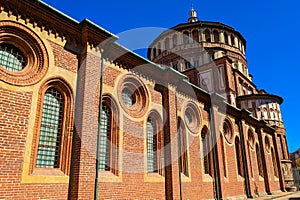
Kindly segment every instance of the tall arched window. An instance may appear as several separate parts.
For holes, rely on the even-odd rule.
[[[211,42],[211,35],[210,30],[206,29],[205,32],[205,38],[206,42]]]
[[[236,137],[235,140],[235,148],[236,160],[238,175],[242,176],[244,175],[243,168],[242,154],[241,149],[240,141],[238,137]]]
[[[118,165],[119,149],[119,143],[118,122],[117,124],[118,116],[117,107],[115,101],[108,95],[103,96],[101,112],[99,116],[98,128],[99,132],[98,157],[99,155],[98,166],[100,171],[109,171],[118,176],[119,169]]]
[[[226,161],[225,151],[224,140],[222,135],[220,136],[221,150],[222,160],[224,175],[224,177],[227,177]]]
[[[59,78],[54,78],[46,82],[40,87],[38,99],[39,104],[37,106],[37,110],[35,132],[33,136],[33,146],[31,154],[32,158],[32,162],[30,164],[30,172],[32,173],[37,170],[41,174],[50,174],[48,170],[55,169],[54,174],[59,170],[69,176],[70,169],[72,144],[73,126],[73,97],[71,89],[69,85]]]
[[[178,127],[179,125],[178,132],[179,130],[180,147],[180,170],[181,174],[186,175],[184,176],[189,176],[188,167],[188,154],[187,149],[188,147],[187,142],[186,133],[183,121],[180,118],[178,121]]]
[[[165,40],[165,50],[169,50],[170,48],[170,40],[168,36]]]
[[[219,32],[216,30],[213,31],[214,42],[219,42]]]
[[[42,115],[40,127],[40,131],[36,161],[36,168],[58,168],[60,164],[61,147],[62,133],[62,125],[63,113],[64,99],[61,93],[54,88],[50,87],[44,95],[42,111]]]
[[[212,162],[212,150],[211,145],[210,134],[208,128],[205,126],[204,126],[201,132],[201,136],[202,150],[203,166],[203,170],[205,174],[209,174],[211,177],[213,173]]]
[[[178,45],[177,38],[177,34],[174,34],[173,37],[173,47],[176,47]]]
[[[155,122],[152,117],[149,117],[147,121],[147,171],[150,172],[157,172],[157,145],[157,130]]]
[[[184,31],[183,34],[183,42],[184,44],[188,44],[189,42],[189,32],[188,31]]]
[[[235,46],[235,39],[233,35],[229,36],[231,37],[231,45],[234,46]]]
[[[252,179],[254,176],[253,172],[252,159],[252,150],[250,149],[254,149],[254,142],[255,140],[253,132],[249,129],[248,132],[248,145],[249,155],[250,169]]]
[[[156,48],[155,47],[152,49],[153,53],[153,58],[156,57]]]
[[[263,177],[263,167],[261,153],[259,147],[258,143],[257,145],[256,143],[256,153],[257,159],[258,171],[260,176]]]
[[[272,162],[274,171],[274,176],[278,177],[278,172],[277,163],[274,151],[273,146],[271,149]]]
[[[225,44],[229,44],[228,39],[228,35],[225,31],[224,34],[224,40]]]
[[[194,44],[195,43],[199,42],[199,37],[198,30],[193,30],[192,32],[193,40]]]
[[[101,122],[100,123],[99,142],[100,140],[99,147],[99,170],[103,170],[108,171],[110,170],[110,159],[111,153],[110,149],[111,145],[110,146],[111,134],[111,111],[109,107],[104,103],[103,102],[100,118]]]
[[[160,55],[161,51],[161,43],[159,42],[157,47],[158,49],[158,55]]]

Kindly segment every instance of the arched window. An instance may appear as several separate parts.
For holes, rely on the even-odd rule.
[[[277,163],[274,151],[273,146],[271,149],[272,162],[274,171],[274,176],[278,177],[278,172]]]
[[[158,55],[160,55],[161,51],[161,43],[159,41],[158,45],[157,49],[158,47]]]
[[[165,40],[165,50],[169,50],[170,48],[170,40],[168,36]]]
[[[238,175],[242,176],[242,178],[244,174],[243,169],[242,153],[241,148],[240,141],[238,137],[236,137],[235,140],[235,148],[236,160]]]
[[[201,132],[201,136],[202,150],[203,166],[203,170],[205,174],[209,174],[211,177],[213,173],[212,162],[213,160],[212,156],[212,152],[210,134],[208,128],[205,126],[204,126]]]
[[[188,147],[187,142],[186,133],[183,121],[180,118],[178,121],[178,127],[180,143],[180,170],[181,174],[186,175],[184,176],[189,176],[188,167],[188,154],[187,149]]]
[[[155,47],[152,49],[153,53],[153,58],[156,57],[156,48]]]
[[[194,43],[198,43],[199,41],[199,37],[198,30],[194,30],[192,31],[193,41]]]
[[[42,115],[40,127],[40,131],[36,161],[36,168],[58,168],[60,164],[61,147],[62,133],[62,122],[64,111],[63,113],[64,100],[62,94],[54,88],[50,87],[46,92],[43,100]]]
[[[69,85],[59,78],[55,78],[48,81],[40,87],[38,99],[39,104],[37,106],[36,124],[35,129],[36,134],[33,137],[33,146],[31,154],[32,158],[32,162],[30,164],[30,171],[38,170],[40,174],[47,173],[53,173],[46,170],[55,169],[54,175],[57,170],[59,170],[68,176],[70,169],[71,156],[73,128],[73,96]]]
[[[262,177],[264,176],[263,173],[263,167],[261,153],[259,147],[258,143],[257,145],[256,143],[256,150],[257,162],[259,175]]]
[[[221,148],[222,153],[221,151],[222,158],[222,162],[223,166],[224,176],[227,177],[227,172],[226,165],[227,167],[226,162],[225,149],[223,136],[221,134],[220,138]]]
[[[183,34],[183,42],[184,44],[188,44],[189,42],[189,32],[188,31],[184,31]]]
[[[224,40],[225,44],[229,44],[228,39],[228,35],[225,31],[224,34]]]
[[[157,145],[157,130],[155,122],[152,117],[149,117],[147,121],[147,171],[150,172],[157,172]]]
[[[19,49],[12,45],[5,43],[1,43],[0,46],[0,66],[1,66],[5,69],[12,72],[19,71],[23,70],[27,64],[26,60],[23,54]]]
[[[248,143],[249,157],[250,167],[251,175],[252,179],[254,176],[253,172],[252,159],[252,153],[251,149],[254,149],[254,142],[255,140],[253,132],[249,129],[248,132]]]
[[[219,42],[219,32],[216,30],[213,31],[214,42]]]
[[[104,103],[103,102],[102,107],[100,119],[101,121],[99,125],[100,125],[100,129],[99,140],[100,141],[99,146],[99,170],[103,170],[108,171],[110,170],[110,158],[111,154],[110,150],[111,144],[110,146],[111,128],[111,111],[109,107]]]
[[[177,38],[177,34],[174,34],[173,37],[173,47],[176,47],[178,45]]]
[[[119,137],[117,125],[118,114],[116,105],[114,101],[113,101],[111,97],[104,95],[102,102],[102,107],[101,112],[99,117],[98,128],[99,132],[98,157],[99,155],[98,166],[100,171],[111,171],[113,174],[118,175],[118,163]]]
[[[205,38],[206,42],[211,42],[211,34],[209,30],[207,28],[205,31]]]
[[[233,35],[229,36],[231,37],[231,45],[234,46],[235,46],[235,39]]]

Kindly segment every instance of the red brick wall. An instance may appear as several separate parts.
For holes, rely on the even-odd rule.
[[[54,62],[57,67],[60,67],[76,73],[78,68],[78,62],[77,55],[71,52],[62,46],[55,43],[49,40],[48,41],[52,48],[53,53],[54,57]]]
[[[67,199],[68,185],[66,184],[22,184],[21,181],[22,170],[24,159],[25,144],[28,131],[28,120],[30,112],[32,93],[30,92],[15,92],[0,88],[0,150],[1,154],[0,169],[0,199],[11,199],[15,200],[20,199]]]

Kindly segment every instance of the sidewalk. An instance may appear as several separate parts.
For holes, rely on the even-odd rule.
[[[256,198],[253,200],[274,200],[272,199],[281,200],[300,200],[300,191],[296,191],[298,192],[284,192],[272,195],[269,195],[265,196]]]

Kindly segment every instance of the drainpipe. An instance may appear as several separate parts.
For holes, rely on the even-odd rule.
[[[251,194],[250,185],[248,169],[247,161],[246,156],[246,150],[244,138],[244,134],[242,126],[242,123],[240,119],[238,119],[238,123],[239,131],[241,138],[241,143],[242,157],[244,173],[245,177],[245,186],[247,198],[253,198]]]
[[[99,158],[100,138],[101,128],[100,130],[101,125],[101,121],[102,105],[103,87],[103,79],[104,61],[104,57],[102,52],[101,59],[100,77],[100,95],[99,99],[98,116],[98,126],[97,137],[96,162],[96,166],[95,181],[94,196],[94,200],[98,200],[98,189],[99,185],[98,181],[99,173]]]
[[[182,170],[180,161],[180,157],[182,152],[181,151],[181,137],[180,133],[181,134],[179,130],[180,130],[180,127],[177,127],[181,124],[178,123],[178,108],[177,103],[178,105],[177,96],[177,92],[175,89],[175,106],[176,112],[174,113],[176,113],[177,129],[177,135],[178,139],[177,140],[178,156],[178,162],[179,160],[178,165],[179,178],[180,194],[180,200],[182,200],[182,187],[181,172]]]
[[[216,191],[216,197],[214,197],[218,200],[221,199],[222,194],[221,196],[220,183],[220,177],[218,171],[217,172],[218,168],[217,163],[218,163],[217,152],[216,143],[217,143],[215,131],[215,127],[214,114],[213,105],[211,105],[210,109],[209,107],[210,123],[210,128],[212,144],[216,144],[215,145],[212,150],[213,152],[213,157],[214,175],[214,180]]]

